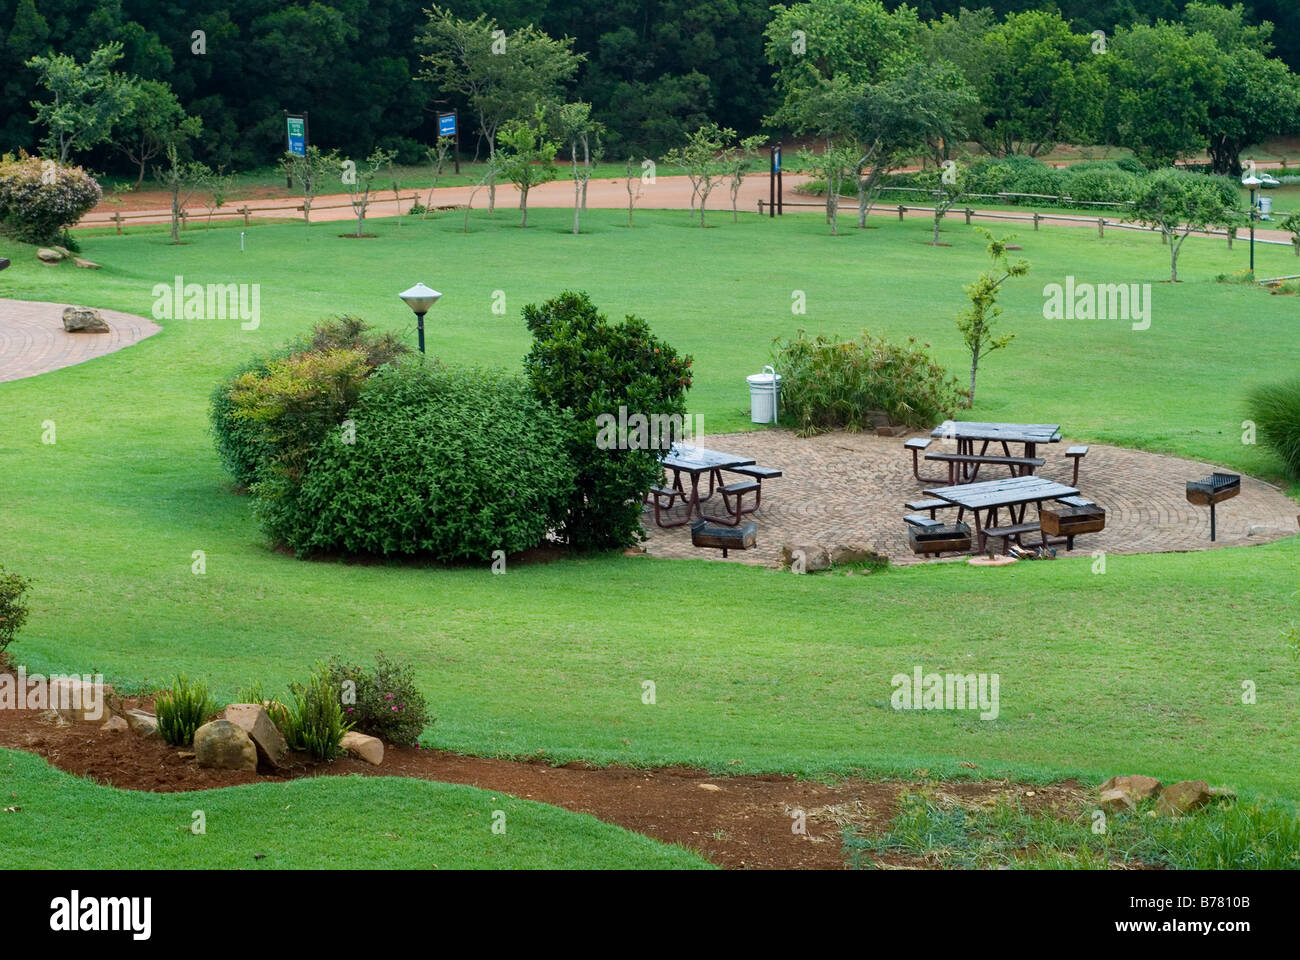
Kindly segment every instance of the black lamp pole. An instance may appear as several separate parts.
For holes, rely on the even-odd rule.
[[[1253,275],[1255,267],[1255,231],[1256,209],[1255,188],[1252,187],[1250,193],[1250,202],[1251,206],[1250,215],[1250,269]]]
[[[417,311],[418,348],[421,355],[425,354],[424,318],[426,313]]]

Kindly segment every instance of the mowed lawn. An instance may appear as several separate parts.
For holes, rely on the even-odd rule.
[[[36,577],[33,618],[14,651],[34,669],[100,669],[124,685],[159,683],[180,670],[209,679],[224,698],[252,679],[275,685],[302,676],[316,658],[378,650],[412,661],[437,718],[423,742],[466,752],[644,764],[695,763],[721,771],[1051,778],[1145,772],[1166,778],[1199,777],[1268,793],[1300,795],[1300,748],[1292,721],[1300,701],[1300,666],[1282,632],[1298,615],[1300,543],[1153,557],[1110,557],[1102,574],[1089,556],[991,571],[946,563],[865,576],[794,576],[735,564],[601,557],[488,570],[304,563],[267,550],[245,499],[232,493],[206,437],[206,399],[214,381],[242,359],[334,313],[355,312],[382,326],[414,327],[396,292],[421,279],[446,294],[428,319],[430,350],[443,358],[516,368],[529,343],[518,309],[566,288],[587,289],[609,314],[640,313],[672,344],[696,357],[690,406],[713,432],[747,426],[745,377],[766,362],[770,338],[795,331],[917,335],[960,373],[962,355],[952,320],[986,258],[978,234],[953,221],[940,248],[928,247],[926,223],[875,221],[877,228],[831,239],[817,215],[691,227],[685,213],[639,212],[630,232],[617,212],[590,211],[583,237],[562,232],[571,213],[535,210],[524,232],[512,210],[475,216],[465,236],[458,218],[373,222],[378,239],[340,240],[341,224],[256,227],[240,255],[238,229],[187,231],[188,246],[169,247],[157,233],[85,241],[101,272],[40,268],[24,255],[0,279],[0,296],[64,300],[148,314],[155,282],[260,282],[262,326],[242,332],[237,321],[165,321],[163,334],[105,359],[1,388],[3,489],[0,562]],[[1004,327],[1020,336],[983,369],[979,418],[1062,421],[1069,435],[1175,451],[1270,475],[1278,466],[1264,451],[1240,443],[1243,390],[1296,369],[1295,300],[1210,280],[1234,268],[1222,243],[1188,240],[1177,286],[1167,284],[1167,253],[1154,236],[1048,228],[1020,235],[1034,271],[1006,289]],[[896,712],[889,708],[892,675],[924,670],[1000,674],[1000,717],[983,722],[972,712]],[[1043,320],[1042,285],[1071,276],[1090,283],[1152,282],[1152,328],[1133,332],[1129,322]],[[1290,251],[1263,248],[1260,272],[1292,268]],[[57,444],[41,444],[43,421],[56,421]],[[193,551],[206,552],[206,575],[191,574]],[[807,315],[791,314],[794,291],[806,293]],[[655,704],[643,703],[644,682],[654,682]]]
[[[41,869],[500,869],[689,869],[709,867],[698,855],[602,822],[590,816],[471,787],[404,778],[322,777],[188,793],[156,794],[116,790],[51,769],[40,757],[0,748],[0,774],[6,807],[16,807],[0,820],[0,847],[5,851],[7,867]]]

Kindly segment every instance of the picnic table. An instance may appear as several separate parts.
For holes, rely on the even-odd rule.
[[[975,546],[977,554],[985,552],[987,536],[1001,537],[1005,543],[1012,539],[1019,545],[1023,534],[1039,532],[1044,548],[1049,544],[1039,522],[1025,523],[1026,507],[1032,502],[1040,510],[1042,502],[1080,494],[1076,488],[1037,476],[1025,475],[975,483],[968,483],[924,490],[927,495],[959,506],[958,520],[967,509],[973,514],[977,541]],[[998,526],[998,513],[1007,509],[1010,525]]]
[[[667,453],[659,458],[664,468],[674,472],[673,488],[679,492],[687,507],[686,518],[678,523],[666,524],[661,522],[660,526],[675,526],[685,524],[694,516],[701,515],[700,503],[711,498],[715,491],[715,483],[720,485],[722,470],[737,467],[746,467],[756,464],[755,459],[701,447],[691,447],[679,443],[673,445]],[[699,491],[701,474],[709,474],[709,489],[707,494],[701,498]],[[690,492],[686,493],[682,486],[681,474],[690,476]]]
[[[947,421],[931,430],[931,438],[954,439],[958,445],[956,457],[940,454],[929,454],[926,459],[948,459],[957,463],[950,463],[950,478],[955,478],[958,483],[973,483],[976,479],[982,462],[1018,461],[1010,464],[1014,473],[1017,466],[1032,474],[1035,464],[1024,462],[1035,460],[1038,444],[1055,443],[1061,440],[1060,424],[1032,424],[962,421]],[[987,452],[991,443],[1001,444],[1002,458],[990,458]],[[1008,443],[1024,444],[1023,457],[1012,456]],[[976,442],[981,444],[979,451],[975,449]]]

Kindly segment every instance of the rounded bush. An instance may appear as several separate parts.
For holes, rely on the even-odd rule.
[[[36,244],[56,243],[66,229],[74,225],[101,200],[102,192],[96,180],[79,167],[59,165],[51,161],[25,155],[17,159],[7,158],[0,162],[0,218],[7,232],[20,241]]]
[[[1138,179],[1134,174],[1112,165],[1082,165],[1072,169],[1068,191],[1073,200],[1077,202],[1122,202],[1131,199],[1136,190]]]
[[[1248,397],[1249,416],[1255,423],[1260,440],[1276,453],[1283,462],[1290,477],[1300,478],[1300,378],[1293,378],[1287,381],[1256,388]]]
[[[523,380],[492,373],[407,361],[381,366],[367,381],[346,425],[328,432],[297,486],[275,480],[255,486],[256,508],[268,532],[301,555],[313,552],[367,553],[387,556],[422,555],[441,560],[489,559],[495,550],[513,553],[539,545],[556,522],[573,486],[572,468],[565,447],[568,423],[534,399]]]

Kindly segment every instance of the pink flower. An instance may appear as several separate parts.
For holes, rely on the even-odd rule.
[[[395,706],[391,709],[395,712],[397,712],[399,707]]]

